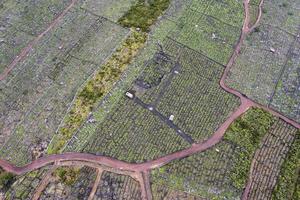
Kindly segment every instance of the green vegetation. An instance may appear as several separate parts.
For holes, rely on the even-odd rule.
[[[150,26],[155,23],[155,22],[160,15],[167,9],[170,3],[170,0],[139,0],[137,4],[131,7],[129,11],[122,17],[119,19],[119,23],[124,26],[127,27],[132,27],[139,28],[143,31],[146,32],[150,31]]]
[[[73,185],[77,179],[79,175],[80,170],[79,168],[71,167],[62,167],[57,169],[56,169],[53,174],[59,181],[69,186]]]
[[[231,124],[222,141],[212,148],[180,160],[174,161],[158,169],[152,170],[152,177],[153,187],[162,186],[166,186],[174,190],[178,190],[201,196],[201,197],[211,199],[236,199],[241,195],[249,175],[249,171],[254,154],[265,134],[268,132],[275,121],[275,118],[269,113],[257,108],[255,108],[248,111]],[[217,195],[211,191],[218,191]]]
[[[89,81],[78,95],[75,100],[74,104],[69,114],[66,118],[63,126],[59,129],[58,136],[57,140],[53,143],[51,143],[48,149],[48,154],[58,153],[61,149],[65,145],[67,140],[70,139],[73,134],[81,125],[85,121],[92,109],[96,102],[100,100],[104,96],[111,90],[115,82],[119,79],[121,75],[138,52],[138,50],[143,47],[146,40],[146,34],[142,32],[132,31],[130,35],[122,44],[110,58],[97,74]]]
[[[274,190],[273,191],[272,195],[272,199],[277,200],[284,200],[288,199],[291,200],[295,200],[300,199],[300,133],[299,130],[294,141],[292,145],[282,166],[281,165],[280,175],[277,181],[277,183]]]
[[[224,139],[233,142],[239,146],[244,148],[238,154],[235,158],[235,163],[237,163],[231,173],[230,177],[235,187],[240,189],[244,187],[246,183],[248,177],[252,159],[256,150],[259,146],[261,140],[267,132],[274,122],[274,117],[269,113],[261,109],[256,108],[250,110],[245,114],[241,117],[236,120],[229,128],[226,133]]]
[[[0,191],[6,191],[8,188],[9,190],[9,188],[14,181],[15,179],[15,175],[14,175],[11,173],[4,171],[0,168]]]

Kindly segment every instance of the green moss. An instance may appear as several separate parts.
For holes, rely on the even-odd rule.
[[[252,159],[256,150],[259,146],[260,142],[272,125],[274,123],[275,119],[271,114],[261,109],[250,109],[246,114],[236,120],[229,128],[226,133],[224,139],[232,142],[243,148],[242,149],[235,158],[235,163],[239,164],[236,164],[233,169],[230,177],[232,181],[234,186],[239,189],[243,189],[247,181]]]
[[[290,149],[284,162],[281,167],[280,174],[276,185],[274,191],[273,189],[272,198],[274,200],[285,200],[287,199],[292,200],[296,200],[300,199],[300,132],[298,132],[294,141]]]
[[[167,9],[170,3],[170,0],[139,0],[137,4],[131,7],[130,9],[124,16],[119,19],[119,23],[125,27],[129,27],[142,28],[140,29],[146,32],[150,30],[150,26],[155,23],[155,22],[160,15]]]

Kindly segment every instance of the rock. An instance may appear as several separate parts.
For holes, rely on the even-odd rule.
[[[273,53],[275,53],[275,49],[272,47],[270,47],[270,51]]]
[[[212,39],[216,39],[217,38],[214,32],[212,35]]]

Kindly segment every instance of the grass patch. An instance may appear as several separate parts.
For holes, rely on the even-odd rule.
[[[226,133],[224,137],[225,140],[228,140],[233,142],[239,146],[242,147],[242,151],[235,157],[235,163],[239,163],[234,166],[234,167],[230,176],[234,186],[239,189],[243,189],[246,184],[248,177],[252,159],[254,155],[256,150],[259,146],[262,139],[274,122],[275,118],[269,113],[261,109],[256,108],[250,110],[245,114],[241,117],[236,120],[229,128]]]
[[[66,141],[70,139],[74,133],[82,124],[87,118],[90,112],[91,112],[97,101],[101,100],[112,88],[114,84],[121,76],[124,71],[137,53],[144,45],[147,37],[146,33],[136,31],[132,31],[130,35],[122,44],[104,65],[101,69],[85,86],[76,98],[73,106],[65,120],[64,125],[59,129],[57,137],[50,145],[48,149],[48,154],[52,154],[59,153],[66,143]]]
[[[129,11],[122,17],[118,20],[120,24],[126,27],[132,27],[139,28],[143,31],[146,32],[150,31],[150,26],[155,23],[155,22],[160,15],[162,15],[165,10],[169,7],[170,1],[171,0],[139,0],[137,4],[131,7]]]
[[[292,145],[282,166],[281,167],[280,174],[276,185],[274,190],[273,191],[272,195],[272,199],[277,200],[295,200],[300,199],[300,133],[299,130]]]

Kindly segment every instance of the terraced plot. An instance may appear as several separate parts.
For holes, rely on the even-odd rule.
[[[266,136],[262,141],[259,148],[256,153],[253,160],[252,166],[252,170],[250,175],[251,179],[250,180],[251,182],[249,186],[250,190],[248,197],[249,200],[272,199],[272,195],[273,191],[278,179],[280,172],[281,167],[295,139],[298,130],[291,126],[280,120],[277,120],[268,132]],[[296,180],[298,176],[296,174]]]
[[[15,182],[5,194],[5,199],[10,200],[32,199],[32,198],[35,193],[35,191],[39,184],[40,184],[48,169],[49,168],[41,168],[41,169],[34,171],[31,172],[27,174],[17,177]]]
[[[172,190],[166,187],[162,186],[158,186],[158,187],[155,186],[151,189],[153,189],[153,199],[156,200],[178,200],[176,199],[185,200],[206,200],[205,198],[201,198],[187,193],[176,190]]]
[[[80,7],[94,14],[99,16],[103,16],[115,22],[129,10],[131,6],[135,4],[138,0],[121,0],[123,1],[115,0],[109,0],[111,1],[103,0],[80,0]]]
[[[87,200],[90,194],[94,182],[96,177],[96,170],[92,168],[86,167],[79,168],[73,167],[63,168],[57,169],[56,175],[54,175],[53,181],[50,182],[44,190],[39,198],[40,200],[51,199],[78,199]],[[68,170],[73,170],[72,172],[68,172]]]
[[[241,151],[236,147],[224,141],[214,148],[178,161],[175,161],[159,169],[153,171],[152,174],[153,189],[157,187],[166,186],[172,190],[181,191],[192,194],[204,199],[237,199],[241,196],[242,190],[234,187],[230,177],[233,168],[237,163],[233,162],[233,158],[237,155],[237,151]],[[159,196],[162,191],[158,190],[153,190],[154,196]],[[158,195],[154,193],[158,191]]]
[[[263,9],[262,18],[258,27],[254,29],[252,33],[248,35],[242,47],[240,56],[239,55],[226,80],[227,85],[242,92],[250,98],[262,104],[270,107],[282,113],[286,116],[298,122],[300,121],[299,82],[299,49],[300,45],[299,34],[299,21],[300,17],[299,13],[296,9],[296,1],[274,1],[266,1],[263,5]]]
[[[2,158],[6,158],[18,164],[24,163],[31,159],[31,150],[28,148],[33,144],[39,145],[42,143],[48,143],[53,135],[64,116],[78,89],[91,75],[111,53],[129,31],[111,22],[104,18],[85,12],[78,8],[72,8],[53,30],[45,35],[38,44],[36,44],[25,60],[17,64],[9,76],[1,82],[1,133],[1,148],[0,153]]]
[[[101,179],[94,197],[94,200],[116,200],[120,199],[125,200],[140,200],[141,198],[141,194],[140,187],[139,183],[130,177],[129,176],[121,175],[120,175],[106,171],[102,173]]]

